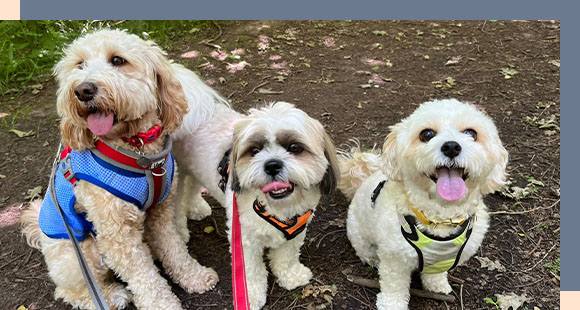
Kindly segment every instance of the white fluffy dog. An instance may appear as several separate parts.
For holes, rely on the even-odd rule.
[[[502,145],[496,128],[489,117],[472,105],[450,99],[424,103],[407,118],[392,127],[384,145],[382,153],[374,152],[362,153],[355,146],[350,153],[340,156],[341,182],[338,187],[352,201],[348,211],[347,232],[349,239],[362,261],[378,267],[381,291],[377,297],[377,308],[383,310],[407,309],[412,270],[420,270],[424,289],[446,294],[452,291],[447,279],[447,271],[471,257],[480,246],[488,225],[487,209],[483,201],[483,195],[494,192],[504,184],[508,153]]]
[[[154,258],[159,259],[171,279],[189,293],[206,291],[214,287],[218,279],[214,270],[202,266],[189,255],[187,247],[178,232],[174,220],[173,198],[176,186],[169,181],[157,183],[157,178],[171,179],[167,170],[173,162],[168,154],[170,145],[169,135],[180,127],[196,87],[200,82],[183,67],[170,62],[159,47],[126,32],[117,30],[101,30],[79,38],[66,49],[64,57],[55,67],[55,74],[59,83],[57,107],[61,120],[62,141],[71,148],[72,168],[77,181],[73,186],[64,179],[56,189],[59,199],[68,199],[66,204],[59,202],[68,219],[76,219],[74,223],[82,225],[80,246],[99,286],[111,309],[122,309],[132,298],[138,309],[181,309],[181,304],[154,264]],[[43,214],[58,214],[48,197],[41,209],[40,202],[33,202],[31,208],[24,211],[21,220],[28,243],[42,251],[52,280],[56,285],[55,296],[78,308],[91,309],[95,307],[81,273],[73,247],[66,233],[50,235],[59,227],[64,228],[58,217],[54,223],[46,222]],[[90,164],[92,172],[81,178],[80,172]],[[146,177],[145,186],[134,186],[133,180],[142,180]],[[63,176],[61,169],[56,169],[57,180]],[[189,107],[195,113],[198,109],[193,102]],[[117,282],[114,275],[124,281],[127,285]],[[96,236],[91,239],[89,231],[96,231]],[[77,166],[74,158],[82,158]],[[123,158],[122,163],[112,157]],[[196,81],[187,84],[188,78]]]
[[[182,136],[182,140],[176,140],[175,149],[181,164],[194,174],[190,178],[197,184],[186,190],[185,194],[192,198],[182,202],[181,209],[202,201],[199,190],[202,184],[227,208],[230,242],[231,238],[233,194],[235,191],[239,208],[250,309],[259,309],[266,303],[267,291],[267,270],[263,259],[264,249],[269,248],[270,268],[281,286],[289,290],[308,283],[312,276],[311,270],[299,262],[300,249],[306,235],[306,226],[311,220],[322,193],[328,193],[335,187],[339,171],[334,147],[322,124],[291,104],[283,102],[278,102],[260,109],[250,109],[248,117],[242,117],[223,106],[217,106],[216,114],[192,134]],[[191,206],[197,210],[182,211],[182,215],[188,212],[197,216],[203,216],[206,203]],[[227,158],[231,169],[229,176],[218,174],[218,165],[222,171],[228,170]],[[229,148],[232,148],[230,155],[222,156]]]

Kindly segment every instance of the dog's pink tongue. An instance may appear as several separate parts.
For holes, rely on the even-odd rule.
[[[102,112],[97,112],[89,115],[87,119],[89,129],[90,129],[93,134],[99,136],[107,134],[111,129],[113,125],[114,119],[114,113],[106,114]]]
[[[291,184],[278,181],[275,181],[265,185],[262,190],[264,194],[269,192],[278,190],[286,188],[292,188],[292,186]]]
[[[465,195],[466,191],[466,186],[464,181],[462,178],[462,169],[452,168],[453,169],[445,168],[439,168],[438,171],[437,188],[437,192],[440,196],[442,198],[448,201],[455,201],[459,199]]]

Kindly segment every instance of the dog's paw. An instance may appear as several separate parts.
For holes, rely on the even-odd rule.
[[[111,310],[118,310],[125,309],[132,300],[132,296],[130,292],[119,284],[117,288],[116,286],[109,294],[108,298],[109,305]]]
[[[260,310],[266,303],[266,298],[267,300],[266,294],[251,294],[251,292],[248,292],[249,295],[248,295],[250,307],[251,310]]]
[[[400,298],[392,296],[388,296],[386,293],[382,292],[377,295],[377,300],[376,305],[378,310],[408,310],[408,297],[402,296]]]
[[[210,205],[202,198],[198,199],[194,202],[195,205],[187,209],[186,215],[188,219],[195,220],[201,220],[211,215],[212,214],[212,210]]]
[[[433,292],[438,293],[448,294],[452,292],[452,288],[449,283],[447,277],[447,273],[443,273],[439,274],[422,274],[421,277],[423,289]]]
[[[192,275],[183,278],[179,281],[179,285],[189,293],[198,293],[200,294],[213,289],[216,285],[219,280],[217,273],[211,268],[204,267],[200,267],[202,270],[192,274]]]
[[[310,269],[302,264],[296,264],[277,274],[277,280],[280,286],[288,290],[291,290],[309,283],[313,276],[313,275]]]

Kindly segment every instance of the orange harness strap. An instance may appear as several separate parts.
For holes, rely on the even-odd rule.
[[[287,240],[291,240],[301,233],[306,227],[308,220],[313,213],[313,211],[309,210],[302,215],[298,216],[298,215],[286,221],[283,221],[279,219],[265,211],[265,208],[262,202],[257,199],[254,201],[253,208],[258,215],[284,234],[284,235]]]

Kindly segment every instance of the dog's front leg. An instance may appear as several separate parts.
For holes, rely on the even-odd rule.
[[[312,273],[310,269],[299,262],[300,250],[303,243],[306,233],[304,230],[300,235],[293,239],[284,243],[277,248],[272,248],[269,253],[269,256],[271,269],[281,287],[290,290],[300,286],[306,285],[312,278]]]
[[[379,254],[379,259],[380,261],[378,270],[380,278],[380,287],[381,291],[377,296],[377,310],[404,310],[408,309],[408,304],[410,296],[409,292],[411,279],[412,267],[413,262],[409,261],[409,258],[394,254],[383,254]]]
[[[168,283],[160,274],[155,265],[148,246],[143,241],[143,228],[145,213],[141,211],[135,206],[117,198],[111,194],[91,184],[87,184],[83,186],[79,186],[76,195],[86,209],[88,220],[92,222],[97,232],[97,245],[99,252],[103,254],[105,262],[127,285],[128,289],[133,293],[135,306],[140,309],[182,309],[180,301],[172,292]]]
[[[258,242],[252,243],[251,237],[247,234],[243,234],[243,247],[248,296],[251,310],[259,310],[265,305],[267,297],[267,270],[263,258],[264,246]]]
[[[187,247],[178,232],[174,220],[174,213],[172,203],[172,195],[161,204],[154,207],[149,212],[145,222],[146,240],[150,246],[154,256],[160,260],[165,270],[173,280],[189,293],[202,293],[214,288],[218,280],[218,275],[213,269],[202,266],[194,259],[189,255]]]

